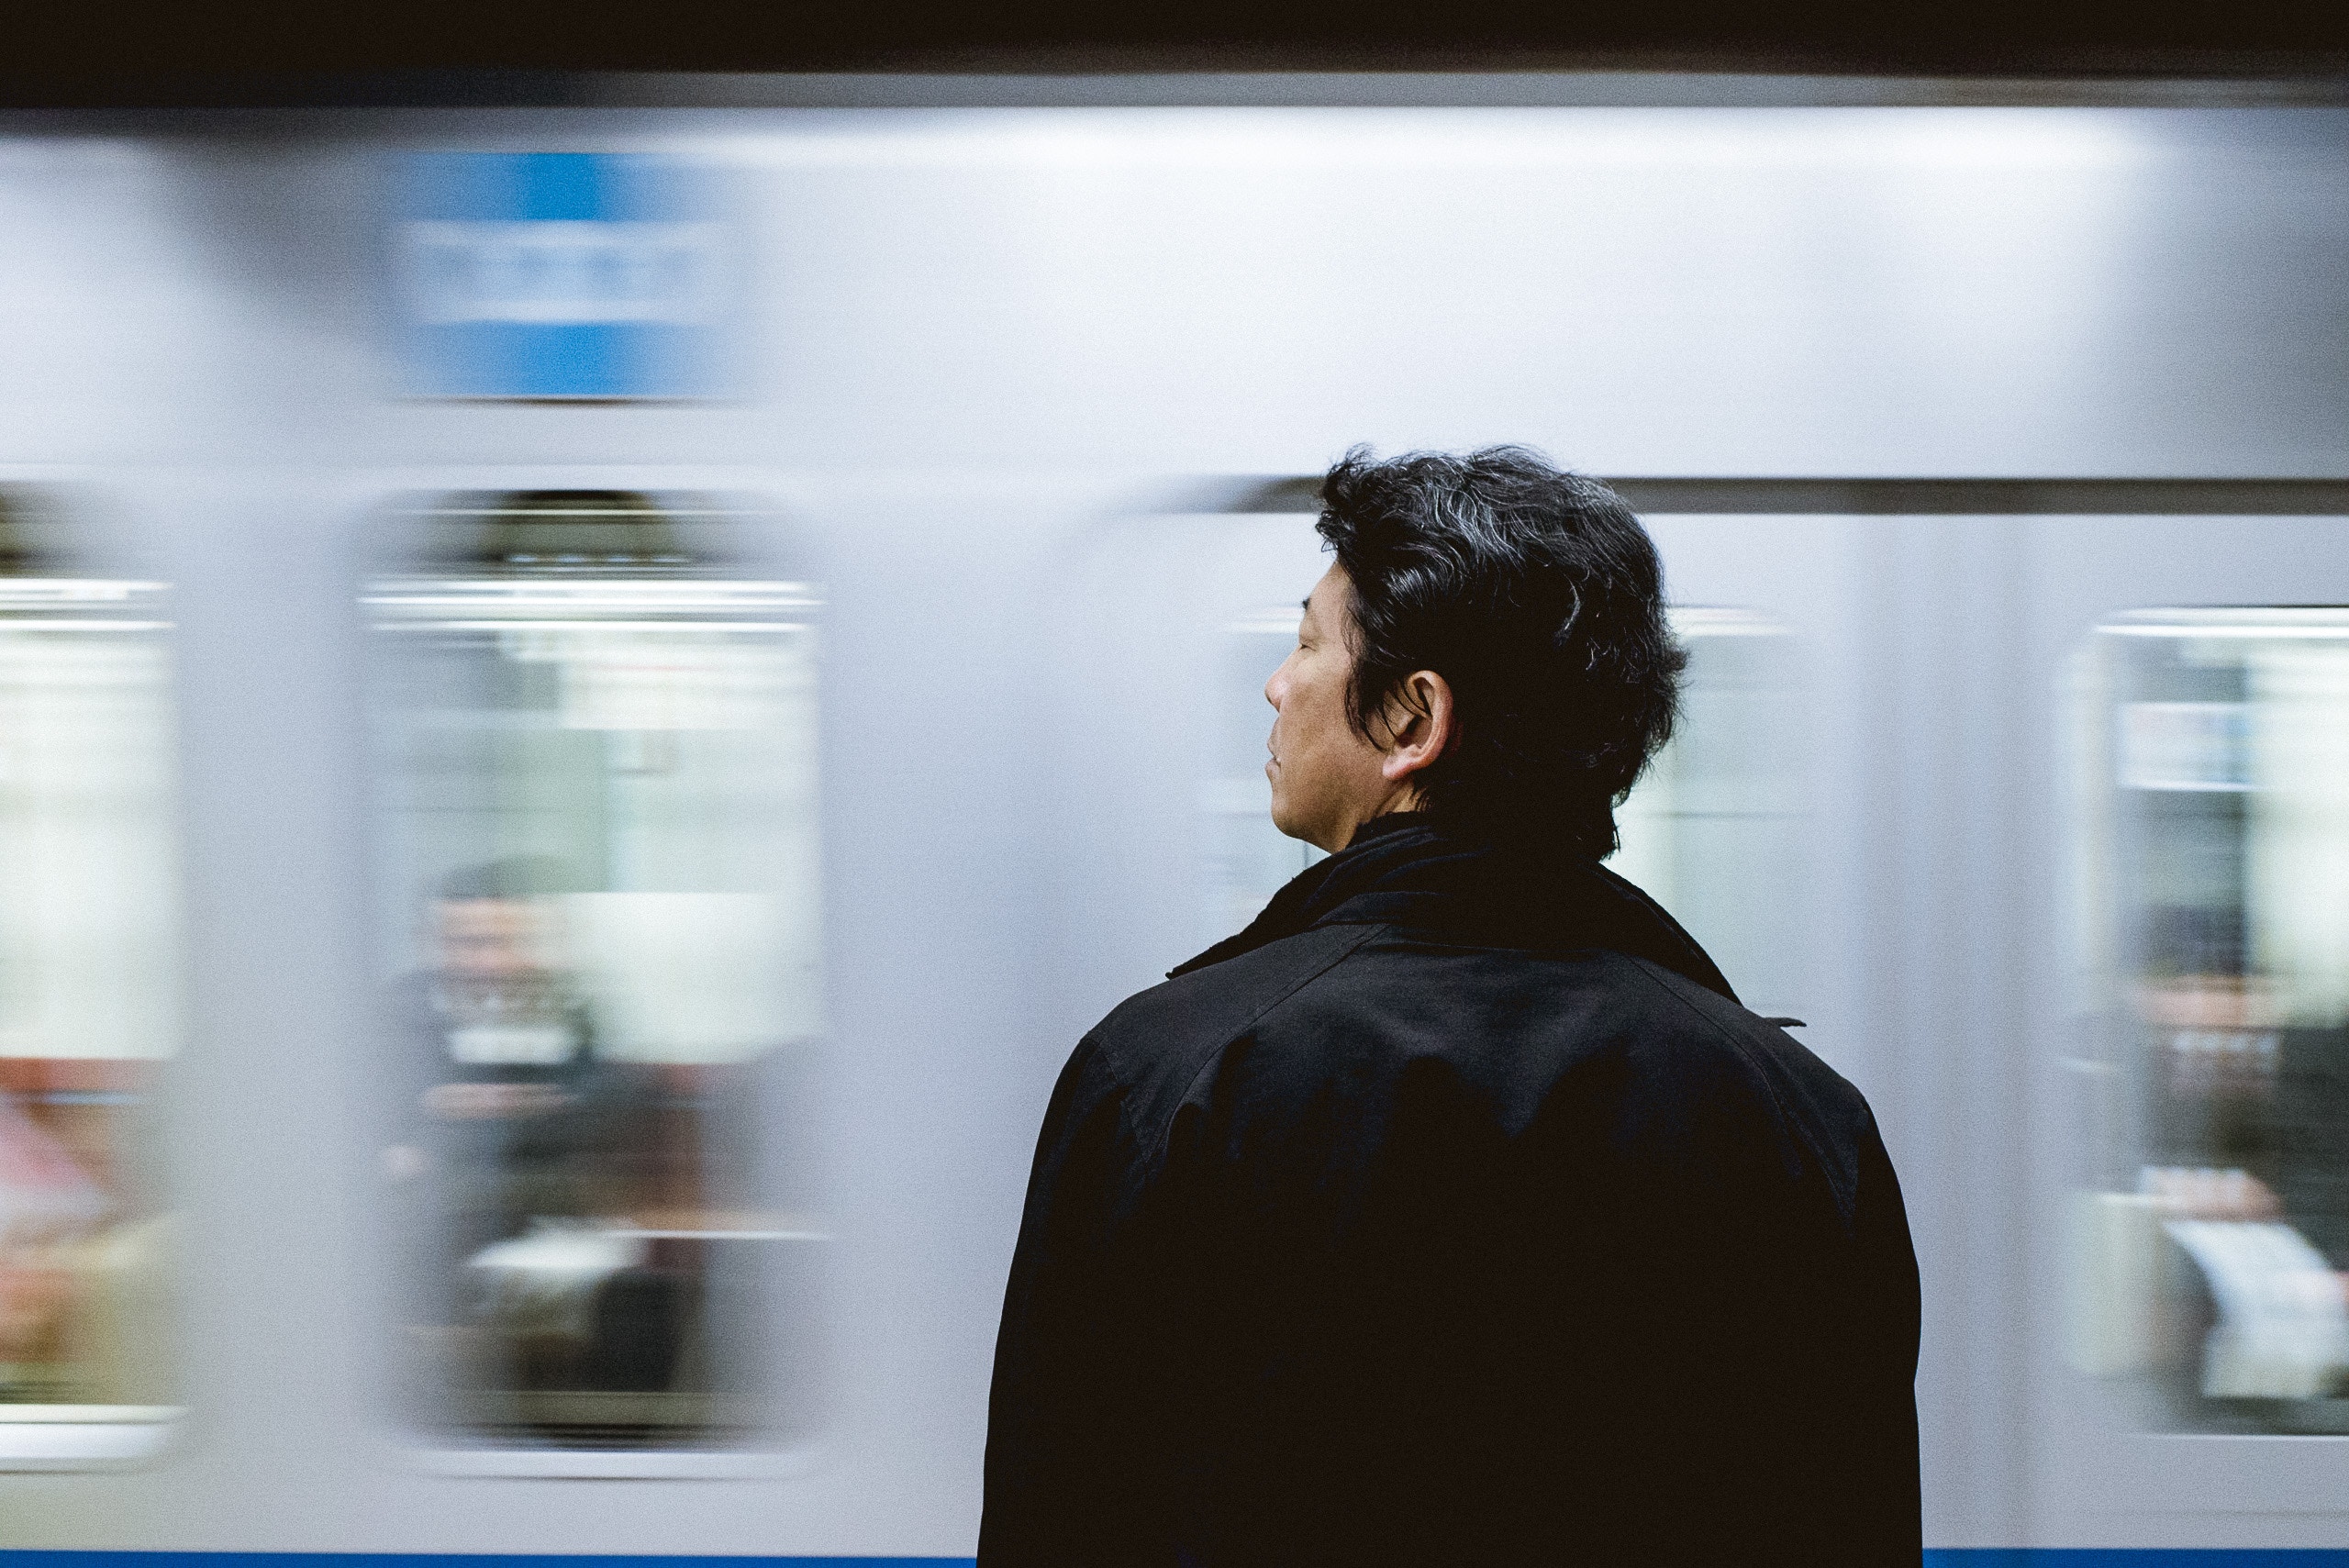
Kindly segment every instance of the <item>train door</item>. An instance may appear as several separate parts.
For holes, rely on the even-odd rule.
[[[382,519],[380,570],[367,586],[384,1086],[377,1120],[393,1294],[393,1380],[403,1422],[440,1462],[459,1471],[565,1474],[686,1473],[788,1447],[812,1422],[810,1277],[823,1229],[813,1188],[810,1060],[823,1031],[816,813],[814,589],[761,561],[755,519],[725,499],[614,491],[511,491],[410,496]]]
[[[2264,517],[2049,518],[2032,549],[2032,639],[2050,701],[2061,884],[2046,888],[2065,923],[2046,932],[2052,962],[2041,978],[2040,1265],[2048,1285],[2038,1318],[2039,1533],[2054,1544],[2241,1545],[2255,1514],[2262,1545],[2337,1544],[2349,1514],[2349,610],[2321,602],[2349,598],[2349,546],[2335,518]]]

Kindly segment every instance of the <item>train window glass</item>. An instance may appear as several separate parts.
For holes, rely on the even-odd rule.
[[[805,1424],[809,1276],[820,1238],[809,1165],[808,1067],[822,1029],[817,825],[815,592],[746,553],[761,531],[740,508],[705,498],[553,491],[446,495],[401,506],[389,520],[389,561],[364,595],[373,648],[376,817],[389,1027],[382,1042],[389,1113],[379,1132],[395,1248],[397,1385],[405,1420],[432,1441],[476,1453],[736,1452],[785,1442]]]
[[[1798,763],[1783,739],[1795,730],[1796,672],[1793,640],[1784,625],[1749,611],[1709,607],[1675,607],[1671,624],[1690,654],[1678,729],[1617,814],[1622,843],[1610,864],[1672,912],[1709,951],[1749,1005],[1768,1015],[1799,1011],[1799,964],[1784,916],[1788,888],[1799,885]],[[1272,715],[1261,689],[1296,640],[1298,610],[1286,606],[1249,614],[1225,628],[1218,689],[1228,694],[1220,715],[1217,773],[1199,785],[1205,865],[1199,939],[1212,942],[1243,928],[1286,882],[1322,857],[1319,850],[1282,835],[1270,821],[1270,786],[1263,767]]]
[[[1675,606],[1670,612],[1673,629],[1689,654],[1675,732],[1616,813],[1621,847],[1608,863],[1671,912],[1708,951],[1748,1006],[1766,1016],[1799,1016],[1803,1009],[1800,952],[1786,914],[1790,891],[1801,887],[1799,761],[1786,739],[1798,730],[1796,643],[1784,624],[1745,609]]]
[[[169,1306],[173,1224],[158,1167],[156,1101],[177,1041],[179,951],[173,699],[166,587],[159,583],[92,574],[66,516],[39,495],[0,490],[0,1468],[77,1468],[134,1461],[159,1450],[176,1414]]]
[[[2081,1370],[2110,1378],[2141,1420],[2160,1429],[2349,1433],[2349,609],[2252,608],[2139,612],[2100,626],[2086,656],[2080,839],[2091,851],[2083,881],[2099,1035],[2075,1065],[2094,1093],[2071,1238],[2070,1357]]]

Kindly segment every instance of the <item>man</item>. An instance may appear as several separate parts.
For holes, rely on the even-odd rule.
[[[395,1180],[406,1238],[407,1308],[423,1324],[488,1330],[471,1355],[422,1368],[416,1416],[429,1425],[445,1418],[444,1394],[480,1408],[477,1390],[662,1387],[685,1323],[685,1295],[633,1265],[633,1244],[595,1234],[597,1224],[625,1213],[647,1100],[638,1073],[601,1056],[589,1007],[564,958],[559,895],[577,885],[569,867],[554,857],[520,855],[455,870],[440,883],[430,909],[440,962],[400,984],[394,1004],[409,1054],[384,1170]]]
[[[561,958],[556,895],[570,885],[565,867],[550,856],[516,856],[453,872],[440,883],[431,911],[440,962],[438,971],[406,979],[397,999],[402,1031],[413,1053],[400,1108],[406,1140],[385,1156],[395,1176],[437,1168],[466,1218],[460,1226],[467,1251],[522,1229],[531,1218],[596,1213],[609,1185],[621,1091],[613,1069],[596,1051],[591,1017]]]
[[[1668,635],[1653,546],[1615,494],[1517,449],[1374,462],[1358,450],[1327,473],[1319,529],[1336,559],[1306,602],[1297,646],[1267,684],[1275,823],[1332,852],[1282,890],[1252,925],[1118,1008],[1081,1043],[1058,1082],[1043,1128],[997,1342],[981,1568],[1108,1568],[1119,1564],[1913,1563],[1920,1560],[1915,1418],[1918,1282],[1897,1180],[1861,1095],[1776,1028],[1742,1009],[1713,963],[1661,908],[1598,862],[1616,846],[1612,812],[1670,730],[1684,656]]]

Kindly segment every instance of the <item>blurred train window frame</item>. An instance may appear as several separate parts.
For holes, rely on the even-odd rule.
[[[801,748],[805,809],[786,830],[803,833],[809,899],[821,899],[821,810],[817,717],[821,702],[821,588],[796,572],[796,553],[778,542],[773,505],[738,491],[659,484],[589,490],[577,472],[483,475],[473,470],[457,484],[415,474],[363,508],[368,550],[358,595],[372,773],[367,806],[376,983],[412,973],[417,930],[401,911],[418,895],[391,829],[395,787],[383,766],[393,717],[394,634],[440,625],[492,631],[504,656],[558,664],[551,675],[570,676],[569,653],[551,645],[514,652],[505,642],[589,638],[604,628],[657,639],[665,627],[740,645],[740,634],[780,632],[796,639],[806,724],[774,743]],[[740,1354],[769,1382],[743,1392],[724,1377],[710,1391],[730,1411],[700,1441],[652,1428],[573,1440],[486,1431],[479,1419],[419,1419],[418,1389],[400,1374],[404,1257],[385,1266],[380,1297],[390,1355],[378,1396],[409,1462],[433,1473],[484,1476],[727,1478],[789,1475],[809,1463],[823,1416],[826,1326],[814,1275],[830,1234],[807,1212],[775,1218],[745,1211],[721,1224],[710,1219],[589,1219],[580,1237],[634,1249],[637,1262],[656,1262],[662,1251],[786,1247],[807,1259],[782,1287],[759,1274],[775,1265],[696,1262],[694,1335],[714,1319],[765,1329],[788,1318],[794,1342]],[[629,549],[603,562],[570,552],[542,560],[529,550],[460,566],[402,561],[399,536],[440,516],[484,517],[484,501],[532,496],[618,497],[682,527],[698,541],[685,550]],[[824,928],[819,905],[810,902],[796,949],[814,967],[796,995],[810,1009],[804,1029],[740,1058],[756,1064],[788,1055],[803,1078],[820,1062],[827,1035],[823,1017]],[[608,714],[568,715],[559,725],[631,735],[649,752],[662,728],[758,728],[756,721],[671,715],[630,726]],[[692,692],[628,692],[624,669],[608,681],[563,681],[559,704],[673,703]],[[627,912],[585,906],[620,901],[585,886],[534,892],[529,902],[553,904],[559,929]],[[369,1087],[374,1107],[392,1106],[394,1021],[378,1003]],[[782,1133],[762,1116],[748,1131],[746,1157],[762,1184],[774,1177]],[[375,1237],[396,1239],[392,1189],[403,1177],[400,1144],[386,1143]],[[581,1062],[605,1060],[596,1042],[646,1032],[599,1009]],[[632,1396],[584,1387],[539,1398],[607,1403]],[[755,1078],[735,1108],[747,1114],[771,1100],[773,1084]],[[667,1073],[654,1056],[613,1055],[613,1062],[638,1062],[645,1077]],[[543,1240],[535,1229],[494,1249]],[[528,1403],[526,1390],[481,1396]],[[811,1118],[803,1118],[806,1145],[818,1140]],[[698,696],[723,705],[729,694],[717,688]]]
[[[2349,954],[2315,975],[2299,923],[2310,879],[2349,857],[2349,825],[2308,798],[2340,726],[2314,722],[2313,707],[2349,708],[2349,606],[2238,605],[2138,608],[2101,617],[2074,654],[2070,729],[2076,973],[2091,1033],[2070,1061],[2082,1136],[2065,1232],[2065,1354],[2074,1372],[2118,1390],[2135,1428],[2157,1439],[2349,1439],[2349,1213],[2310,1214],[2291,1145],[2296,1100],[2332,1081],[2322,1036],[2349,1037]],[[2228,842],[2172,846],[2167,840],[2199,824]],[[2159,668],[2146,651],[2169,652],[2174,668]],[[2225,899],[2178,902],[2198,890]],[[2317,1223],[2323,1248],[2302,1231]]]
[[[0,1279],[12,1333],[40,1303],[39,1282],[72,1293],[53,1307],[58,1392],[86,1377],[136,1385],[143,1398],[0,1399],[0,1472],[111,1471],[139,1467],[169,1451],[181,1420],[177,1277],[167,1143],[170,1065],[184,1044],[178,706],[170,584],[135,570],[98,536],[91,491],[71,480],[0,473],[0,873],[19,855],[39,862],[45,900],[9,899],[13,917],[0,921],[0,1117],[22,1145],[6,1158],[5,1231],[30,1221],[38,1234],[0,1238]],[[113,658],[99,662],[16,658],[62,636],[85,655],[94,638],[110,638]],[[107,892],[83,876],[56,874],[60,853],[79,872],[104,864],[119,883],[109,922]],[[81,1051],[22,1051],[57,1029],[72,1029]],[[113,1298],[97,1307],[85,1297],[90,1270],[102,1272]],[[61,930],[54,906],[61,888],[73,889]],[[39,822],[46,801],[72,820]],[[8,984],[9,969],[36,976],[28,988]],[[110,962],[143,983],[107,977]]]

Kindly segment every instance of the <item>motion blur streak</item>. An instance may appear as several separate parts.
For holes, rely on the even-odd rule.
[[[816,1329],[774,1299],[803,1297],[819,1228],[807,1177],[807,1060],[822,1033],[816,829],[814,593],[806,584],[748,576],[743,521],[708,498],[553,491],[420,498],[384,518],[393,572],[372,581],[364,603],[379,650],[377,784],[393,1061],[383,1169],[397,1193],[406,1418],[424,1431],[489,1440],[490,1454],[545,1469],[548,1449],[759,1445],[779,1420],[805,1432],[810,1390],[791,1373]]]
[[[1732,84],[1642,80],[1646,108],[1144,106],[1130,83],[1028,79],[1003,107],[918,107],[889,82],[783,85],[850,106],[0,116],[0,481],[17,538],[0,556],[0,1541],[38,1547],[961,1558],[975,1540],[989,1359],[1038,1122],[1080,1031],[1246,917],[1309,855],[1264,817],[1264,685],[1325,556],[1296,506],[1338,453],[1522,441],[1595,475],[1704,481],[1649,517],[1692,667],[1679,739],[1625,804],[1619,862],[1715,951],[1736,987],[1865,1091],[1900,1172],[1924,1278],[1925,1536],[1932,1548],[2337,1546],[2349,1533],[2339,1280],[2349,1155],[2337,617],[2260,608],[2349,598],[2338,485],[2228,510],[2232,484],[2349,477],[2349,113],[2332,107],[1757,107]],[[2189,480],[2203,515],[2145,511],[2124,481]],[[1824,515],[1739,497],[1790,478]]]
[[[2349,617],[2335,610],[2144,611],[2100,628],[2081,716],[2088,756],[2105,763],[2087,786],[2086,892],[2098,914],[2087,960],[2107,1021],[2101,1051],[2076,1065],[2100,1093],[2087,1185],[2077,1201],[2072,1340],[2074,1364],[2127,1389],[2154,1426],[2207,1431],[2349,1432]]]
[[[153,1103],[178,1040],[178,877],[173,706],[165,584],[90,575],[70,517],[44,512],[39,496],[0,490],[0,1456],[24,1465],[133,1456],[151,1450],[172,1415],[171,1218],[160,1177]]]

